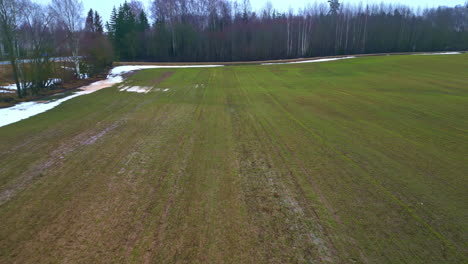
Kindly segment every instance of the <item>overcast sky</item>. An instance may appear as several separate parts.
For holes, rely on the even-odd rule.
[[[342,0],[341,3],[382,3],[380,2],[389,3],[403,3],[406,5],[417,7],[432,7],[441,5],[448,6],[453,6],[465,3],[466,0],[382,0]],[[108,20],[113,6],[117,6],[125,2],[125,0],[82,0],[86,11],[92,8],[100,13],[103,17],[105,22]],[[309,3],[319,2],[327,3],[327,0],[270,0],[276,9],[283,11],[287,11],[291,7],[294,9],[302,8]],[[265,6],[266,0],[250,0],[254,10],[258,10]],[[49,3],[51,0],[33,0],[34,2]],[[148,9],[150,0],[141,0],[146,6]]]

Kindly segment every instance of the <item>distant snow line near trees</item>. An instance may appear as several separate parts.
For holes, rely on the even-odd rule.
[[[221,67],[224,65],[202,65],[180,66],[134,65],[129,65],[127,66],[118,66],[112,69],[109,73],[106,80],[98,81],[86,86],[79,88],[80,91],[76,92],[69,96],[58,99],[54,99],[47,101],[40,101],[24,102],[8,108],[0,109],[0,127],[5,126],[50,110],[64,102],[79,96],[92,93],[99,90],[110,87],[123,81],[122,75],[129,72],[146,69],[165,68],[202,68]]]
[[[114,67],[109,73],[106,80],[99,81],[83,87],[79,88],[79,91],[69,96],[56,100],[36,102],[24,102],[8,108],[0,109],[0,127],[5,126],[44,112],[54,108],[64,102],[81,95],[89,94],[102,89],[107,88],[124,81],[123,74],[139,70],[165,68],[171,69],[184,68],[205,68],[222,67],[225,65],[126,65]],[[340,60],[358,58],[354,56],[343,56],[345,57],[326,58],[322,59],[306,60],[290,62],[267,63],[263,63],[259,65],[272,65],[293,64],[310,63],[334,61]],[[440,52],[438,53],[432,53],[412,54],[415,55],[450,55],[463,54],[460,52]],[[125,91],[143,93],[147,93],[151,90],[145,89],[125,89]],[[169,89],[163,89],[164,93]]]

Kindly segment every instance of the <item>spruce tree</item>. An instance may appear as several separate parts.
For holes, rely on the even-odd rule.
[[[95,11],[94,16],[94,28],[96,33],[102,34],[103,32],[103,28],[102,19],[100,15],[99,15],[97,11]]]
[[[93,14],[94,14],[92,9],[90,9],[87,16],[85,24],[85,32],[95,33],[95,27]]]
[[[328,0],[328,2],[330,6],[330,14],[335,15],[337,14],[340,8],[340,4],[341,5],[338,0]]]
[[[148,19],[145,12],[143,11],[141,11],[139,15],[137,27],[137,30],[140,32],[145,32],[150,27],[149,24]]]

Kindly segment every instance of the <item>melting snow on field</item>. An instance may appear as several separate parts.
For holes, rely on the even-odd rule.
[[[318,59],[311,60],[297,61],[292,62],[274,63],[264,63],[260,65],[272,65],[289,64],[296,64],[307,63],[322,62],[335,61],[339,60],[357,58],[353,56],[349,56],[347,57],[332,58]]]
[[[146,86],[135,86],[131,87],[129,86],[125,86],[119,89],[119,91],[123,92],[123,91],[127,92],[144,93],[148,93],[152,91],[156,92],[163,91],[161,92],[166,92],[170,90],[169,88],[154,88]]]
[[[87,92],[81,91],[67,97],[52,101],[46,102],[27,102],[21,103],[11,107],[3,109],[0,109],[0,127],[19,121],[49,110],[68,100],[86,93]]]
[[[60,99],[43,102],[24,102],[8,108],[0,109],[0,127],[17,122],[30,117],[47,111],[59,105],[64,102],[79,96],[92,93],[101,89],[109,87],[122,82],[123,80],[122,74],[137,70],[161,68],[199,68],[220,67],[223,65],[201,65],[179,66],[136,65],[130,66],[119,66],[112,69],[109,74],[106,80],[95,82],[87,86],[81,87],[79,91],[69,96]],[[147,87],[130,87],[126,90],[130,92],[146,93],[152,90]],[[16,90],[16,86],[10,85],[1,88],[6,89],[1,91],[9,90],[13,91]],[[161,91],[166,92],[170,90],[167,88],[162,88]]]
[[[134,86],[132,87],[124,87],[119,89],[119,91],[133,92],[140,93],[147,93],[151,91],[152,89],[151,87],[143,86],[145,87],[139,86]]]
[[[416,55],[452,55],[463,54],[460,52],[441,52],[439,53],[429,53],[413,54]]]
[[[0,86],[0,93],[7,93],[16,92],[17,89],[16,84],[9,84],[11,85],[4,86]],[[48,79],[48,85],[50,86],[62,82],[62,80],[58,78]],[[27,87],[28,86],[32,83],[26,83]]]
[[[15,84],[11,84],[11,85],[4,86],[0,86],[0,93],[15,93],[16,91],[16,86]]]
[[[9,84],[11,85],[4,86],[0,86],[0,88],[2,88],[8,90],[12,90],[16,91],[16,84]]]
[[[148,69],[167,68],[206,68],[219,67],[223,67],[223,65],[172,65],[174,66],[168,65],[128,65],[124,66],[118,66],[112,69],[109,75],[112,76],[119,76],[125,73],[131,72],[132,71]]]

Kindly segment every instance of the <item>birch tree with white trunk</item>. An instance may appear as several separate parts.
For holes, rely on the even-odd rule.
[[[83,4],[81,0],[52,0],[51,6],[50,6],[53,14],[58,23],[60,23],[64,25],[67,31],[67,40],[71,53],[72,61],[73,61],[77,78],[81,78],[82,76],[80,69],[80,50],[79,35],[82,28],[83,22]]]

